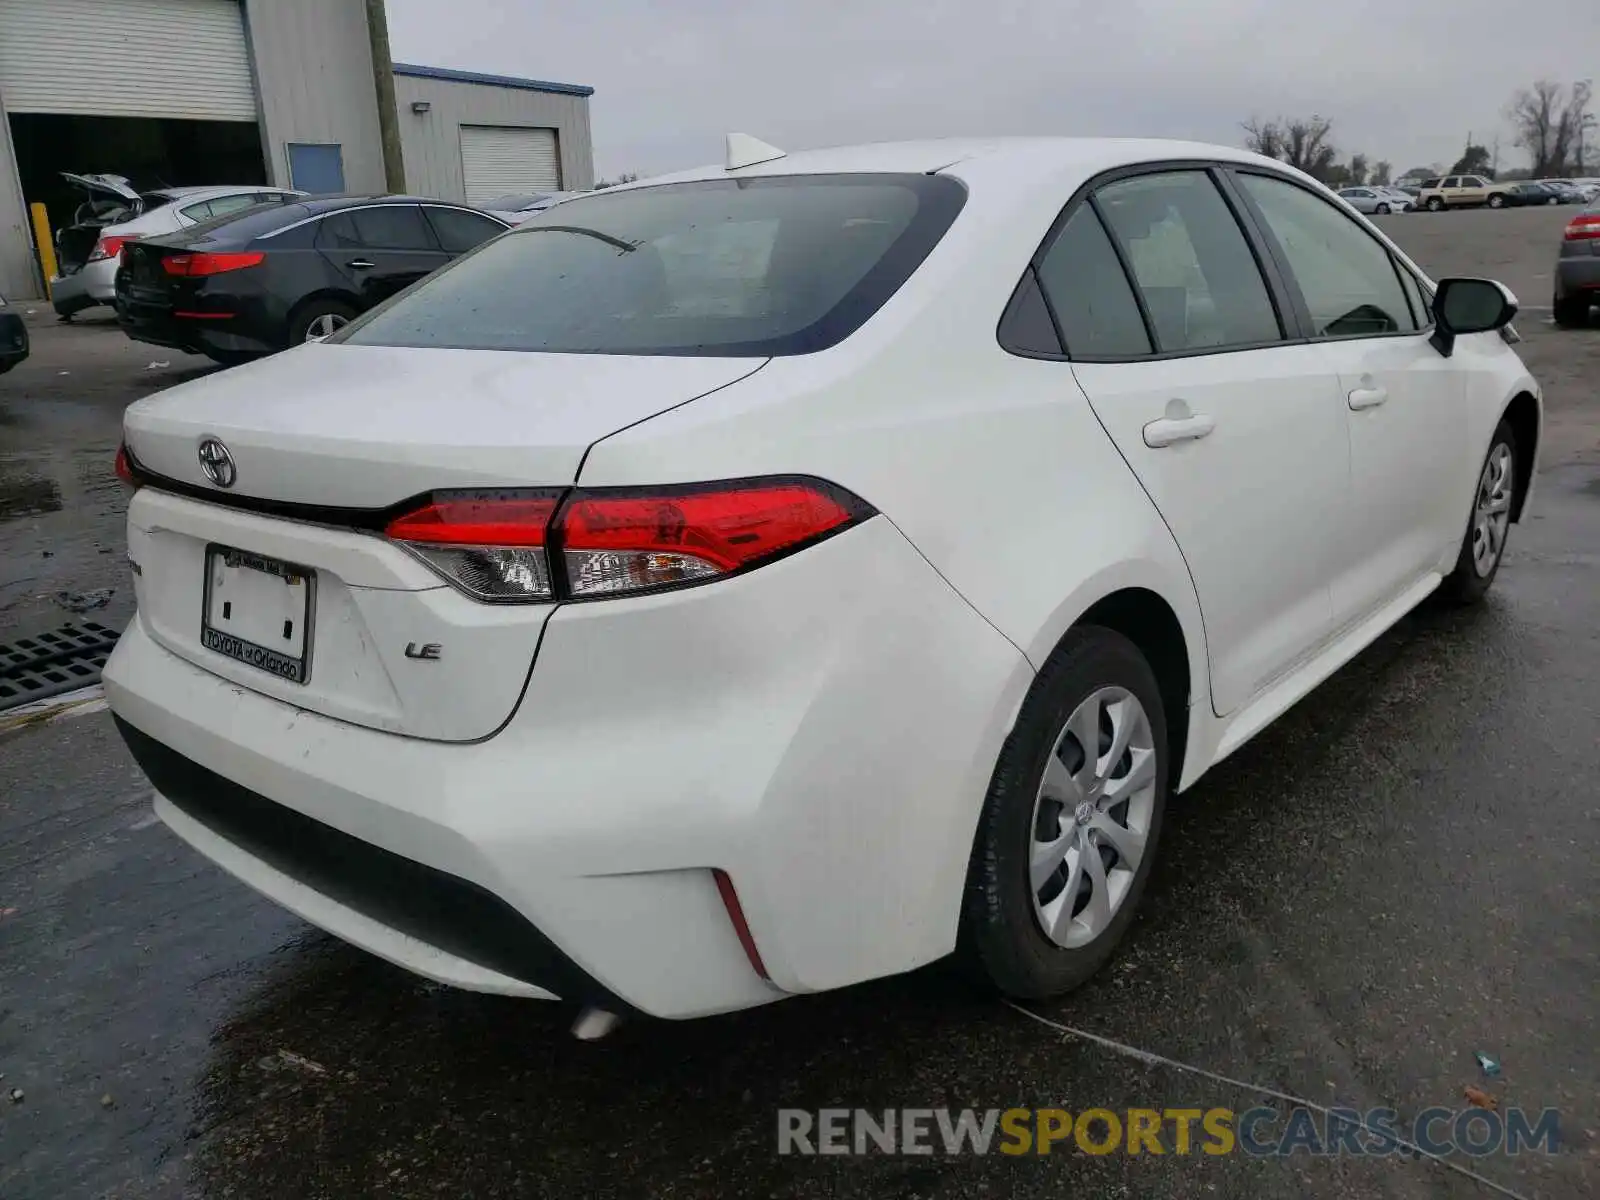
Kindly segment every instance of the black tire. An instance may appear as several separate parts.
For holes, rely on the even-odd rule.
[[[1497,209],[1504,207],[1505,203],[1504,197],[1498,194],[1490,196],[1487,202],[1488,207]]]
[[[203,350],[203,355],[212,361],[224,367],[238,366],[255,360],[263,356],[249,352],[214,350]]]
[[[999,757],[973,842],[956,957],[968,974],[1007,995],[1027,999],[1060,995],[1086,982],[1105,963],[1132,922],[1158,847],[1169,780],[1170,759],[1167,724],[1156,677],[1138,648],[1120,633],[1087,625],[1069,631],[1037,677]],[[1047,937],[1035,911],[1035,892],[1029,876],[1038,796],[1048,760],[1058,750],[1079,744],[1063,731],[1068,718],[1101,688],[1123,688],[1144,708],[1155,753],[1154,789],[1142,855],[1119,905],[1101,931],[1085,944],[1070,949]],[[1113,778],[1131,768],[1111,769]]]
[[[1507,469],[1511,510],[1515,509],[1519,488],[1517,482],[1518,450],[1514,433],[1509,423],[1502,418],[1495,430],[1473,489],[1473,502],[1454,569],[1446,576],[1437,592],[1438,597],[1443,603],[1460,606],[1475,604],[1482,600],[1493,583],[1501,564],[1510,528],[1510,514],[1508,510],[1505,532],[1487,570],[1480,567],[1474,554],[1479,504],[1485,489],[1485,477],[1491,462],[1502,447],[1509,451],[1510,457]]]
[[[1443,210],[1445,206],[1443,200],[1439,197],[1432,197],[1427,201],[1426,208],[1431,212],[1438,212]]]
[[[1375,212],[1379,215],[1388,215],[1392,212],[1389,204],[1381,203],[1377,205]]]
[[[289,347],[297,346],[307,341],[313,323],[326,318],[334,318],[342,324],[348,322],[358,315],[358,310],[350,304],[330,298],[319,298],[306,302],[293,312],[288,323]]]
[[[1587,327],[1591,300],[1586,294],[1573,297],[1555,297],[1552,302],[1553,320],[1558,327],[1570,329]]]

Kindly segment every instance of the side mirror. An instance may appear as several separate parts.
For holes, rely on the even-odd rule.
[[[1433,300],[1435,331],[1430,341],[1444,357],[1452,356],[1456,336],[1504,330],[1518,313],[1518,303],[1514,294],[1502,284],[1492,280],[1472,278],[1450,278],[1439,282]]]

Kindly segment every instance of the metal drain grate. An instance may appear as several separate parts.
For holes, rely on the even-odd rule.
[[[0,645],[0,711],[91,685],[99,680],[104,663],[120,636],[117,632],[93,622],[69,624],[52,631]]]

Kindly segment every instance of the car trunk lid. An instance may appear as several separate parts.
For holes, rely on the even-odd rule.
[[[59,266],[63,275],[70,275],[81,269],[88,259],[104,227],[140,216],[144,208],[144,200],[125,177],[106,174],[81,174],[61,172],[61,177],[83,191],[94,213],[58,230],[56,236],[56,250]],[[78,215],[84,215],[81,204]]]
[[[573,482],[584,453],[595,440],[753,373],[765,359],[554,354],[314,344],[168,390],[129,406],[124,423],[130,448],[146,470],[179,482],[213,490],[219,499],[250,497],[306,506],[380,509],[437,488],[564,485]],[[209,436],[225,443],[237,468],[237,481],[225,494],[212,487],[197,456],[198,443]]]
[[[537,354],[311,344],[168,391],[131,405],[124,424],[128,450],[145,482],[130,505],[128,534],[141,620],[158,643],[214,674],[312,712],[403,735],[459,742],[489,736],[508,718],[521,694],[550,604],[483,604],[453,589],[408,551],[381,535],[386,515],[408,500],[445,488],[560,487],[573,483],[589,445],[617,430],[750,375],[766,360]],[[232,470],[226,489],[205,472],[200,445],[213,441],[225,447]]]

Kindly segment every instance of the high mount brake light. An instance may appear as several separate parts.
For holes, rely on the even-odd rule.
[[[169,275],[185,277],[206,276],[252,267],[264,262],[265,252],[234,252],[216,253],[198,252],[168,255],[162,259],[162,269]]]
[[[875,511],[852,494],[818,479],[774,478],[657,489],[576,489],[565,497],[548,490],[438,491],[419,507],[391,521],[385,530],[463,592],[479,599],[506,602],[593,598],[635,594],[698,583],[749,569],[799,549],[870,516]]]

